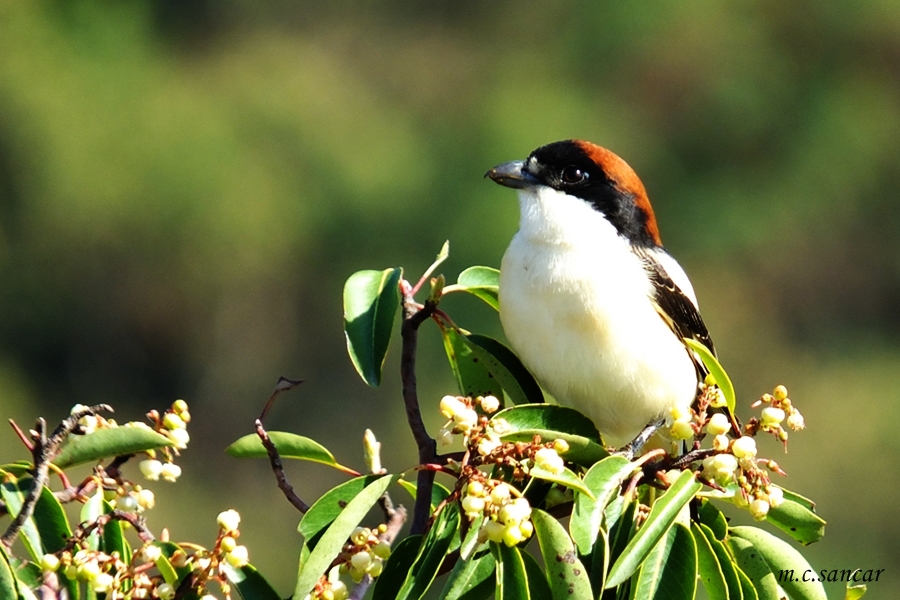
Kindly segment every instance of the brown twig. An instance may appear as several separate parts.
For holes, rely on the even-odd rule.
[[[400,285],[403,293],[403,319],[401,327],[401,337],[402,345],[400,365],[403,398],[409,425],[417,446],[419,464],[435,463],[436,453],[436,442],[428,433],[423,421],[417,394],[416,359],[418,329],[421,324],[432,315],[436,307],[435,303],[429,299],[420,309],[412,297],[412,291],[407,285]],[[425,531],[430,513],[431,494],[434,482],[434,471],[420,470],[417,476],[417,493],[410,533],[419,534]]]
[[[305,513],[309,510],[310,506],[301,499],[295,492],[292,485],[287,481],[282,462],[278,451],[265,430],[260,419],[256,419],[255,424],[256,432],[267,451],[272,469],[279,487],[289,502],[301,513]]]
[[[92,415],[102,412],[113,412],[111,406],[101,404],[76,411],[60,423],[48,438],[46,431],[46,421],[42,418],[38,419],[34,429],[31,433],[33,443],[32,452],[32,458],[34,465],[32,486],[26,496],[21,509],[0,538],[0,542],[8,549],[16,539],[20,530],[28,519],[32,516],[35,506],[48,479],[49,464],[57,457],[61,446],[67,437],[78,425],[79,420],[85,416]]]

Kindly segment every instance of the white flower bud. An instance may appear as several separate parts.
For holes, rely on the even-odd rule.
[[[795,431],[805,429],[805,423],[804,419],[798,409],[793,409],[791,413],[787,418],[787,424],[790,429]]]
[[[772,486],[769,491],[768,495],[769,501],[771,508],[777,508],[783,503],[784,499],[784,495],[782,489],[774,486]]]
[[[112,575],[107,573],[99,573],[91,583],[91,587],[94,592],[101,593],[105,593],[109,591],[114,583],[114,579]]]
[[[130,495],[126,495],[119,498],[115,501],[115,508],[124,512],[131,513],[137,511],[138,507],[138,501],[134,496]]]
[[[555,474],[561,473],[565,470],[564,462],[555,449],[543,447],[536,451],[534,455],[534,462],[536,466],[540,468]]]
[[[448,446],[454,442],[454,435],[451,429],[446,427],[442,427],[439,432],[438,437],[438,444],[441,446]]]
[[[491,436],[484,436],[479,442],[477,446],[477,451],[479,455],[486,456],[502,445],[499,439]]]
[[[167,431],[166,435],[173,443],[177,449],[183,449],[187,448],[188,443],[190,440],[190,436],[187,431],[188,430],[181,428],[183,429],[171,429]]]
[[[173,463],[163,463],[161,470],[161,477],[165,480],[170,482],[174,482],[180,477],[182,473],[182,469],[177,465]]]
[[[487,520],[481,530],[484,532],[485,538],[492,542],[497,543],[502,542],[505,526],[499,522],[494,520]]]
[[[484,496],[484,486],[481,482],[477,481],[470,481],[466,487],[466,491],[467,495],[471,496],[480,497]]]
[[[361,551],[351,556],[350,563],[353,568],[364,572],[372,562],[372,558],[368,551]]]
[[[248,564],[249,554],[246,546],[238,545],[231,551],[226,554],[225,558],[228,563],[234,567],[239,568]]]
[[[707,433],[714,436],[727,433],[731,429],[731,425],[727,416],[722,413],[715,413],[710,418],[706,427]]]
[[[480,497],[467,495],[463,498],[461,503],[463,510],[468,517],[474,518],[480,515],[483,511],[485,507],[485,500]]]
[[[727,405],[727,401],[724,394],[721,389],[715,388],[712,393],[710,399],[710,407],[715,408],[725,408]]]
[[[175,588],[171,585],[167,583],[163,583],[156,587],[155,592],[156,596],[161,600],[172,600],[175,595]]]
[[[764,520],[770,508],[769,502],[761,499],[756,499],[749,503],[749,510],[754,519],[759,520]]]
[[[516,545],[525,539],[520,528],[520,523],[515,522],[509,523],[504,527],[502,539],[504,544],[511,547]]]
[[[440,402],[440,413],[448,419],[454,419],[454,417],[459,411],[467,408],[465,404],[457,397],[449,395],[445,395]]]
[[[754,438],[749,436],[743,436],[732,443],[732,452],[734,456],[740,459],[743,458],[752,458],[756,456],[757,450],[756,442]]]
[[[481,399],[481,406],[485,413],[490,414],[494,413],[499,409],[500,403],[499,399],[492,395],[488,395]]]
[[[137,494],[137,502],[140,507],[147,510],[154,508],[155,504],[155,495],[151,490],[147,489],[141,489]]]
[[[479,417],[477,413],[472,408],[464,407],[453,415],[453,419],[456,424],[457,428],[463,431],[467,431],[477,425]]]
[[[511,496],[511,491],[509,485],[501,482],[492,489],[490,497],[491,502],[499,506],[504,504]]]
[[[160,558],[162,554],[162,550],[157,546],[149,544],[142,547],[140,551],[140,555],[143,560],[148,563],[154,563]]]
[[[694,431],[690,421],[676,420],[671,427],[671,436],[676,440],[686,440],[694,437]]]
[[[779,408],[769,406],[761,411],[761,422],[764,427],[777,425],[784,421],[785,417],[785,411]]]
[[[241,520],[239,513],[235,509],[230,509],[220,513],[217,517],[217,523],[223,531],[227,533],[237,531]]]

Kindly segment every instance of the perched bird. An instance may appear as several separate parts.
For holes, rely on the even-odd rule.
[[[613,152],[585,141],[565,140],[536,148],[526,160],[505,163],[490,170],[485,177],[519,192],[520,225],[502,259],[499,298],[501,323],[511,346],[534,376],[560,403],[576,408],[594,420],[606,443],[618,446],[630,441],[650,423],[669,417],[673,406],[685,412],[696,397],[703,367],[682,340],[691,337],[715,351],[698,309],[694,290],[684,270],[662,246],[657,224],[643,184],[628,164]]]

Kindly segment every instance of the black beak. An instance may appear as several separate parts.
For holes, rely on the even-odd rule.
[[[525,162],[520,160],[505,163],[497,166],[489,170],[485,175],[497,183],[504,186],[516,189],[521,189],[534,186],[539,184],[538,180],[532,175],[524,170]]]

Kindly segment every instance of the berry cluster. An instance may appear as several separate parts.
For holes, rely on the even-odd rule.
[[[148,458],[139,462],[139,469],[146,479],[157,482],[161,477],[164,481],[175,482],[182,473],[181,468],[173,462],[180,450],[186,449],[190,437],[186,428],[191,419],[187,403],[180,399],[173,402],[172,407],[161,416],[157,410],[150,411],[147,416],[153,424],[153,430],[165,435],[175,446],[171,448],[164,448],[159,451],[163,460],[157,459],[157,451],[151,450],[147,452]],[[135,426],[149,427],[142,423],[134,423]]]
[[[379,537],[387,531],[386,526],[382,524],[375,530],[364,527],[356,527],[336,560],[336,564],[330,569],[327,575],[322,577],[305,600],[345,600],[349,594],[349,589],[346,583],[341,579],[341,575],[348,575],[355,583],[359,583],[366,575],[376,579],[381,573],[385,562],[391,554],[390,544]]]

